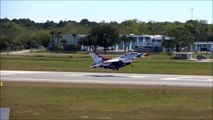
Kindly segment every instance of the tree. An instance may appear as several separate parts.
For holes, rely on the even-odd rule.
[[[36,42],[35,38],[32,38],[26,41],[27,46],[32,47],[34,47],[38,45],[37,40]]]
[[[194,38],[188,30],[184,27],[178,27],[174,29],[173,29],[169,32],[169,36],[173,37],[174,38],[172,44],[173,42],[173,46],[175,46],[176,53],[177,52],[181,51],[180,50],[180,48],[186,47],[190,47],[189,46],[192,42],[193,44]]]
[[[0,50],[4,50],[8,48],[9,46],[9,40],[5,38],[6,39],[1,39],[0,42]]]
[[[119,30],[123,32],[120,33],[125,34],[138,34],[138,25],[139,27],[138,22],[140,22],[136,19],[132,19],[134,20],[127,20],[122,22],[121,25],[122,28]]]
[[[82,19],[80,22],[80,24],[86,26],[84,25],[89,25],[90,23],[90,21],[86,19]]]
[[[28,27],[35,27],[35,22],[31,20],[28,18],[26,19],[13,19],[12,22],[14,22],[23,26]]]
[[[42,24],[42,27],[46,29],[54,28],[58,25],[55,23],[53,22],[55,21],[51,21],[47,20],[46,22]]]
[[[38,32],[39,39],[38,42],[39,40],[39,45],[43,45],[41,46],[47,47],[51,40],[50,41],[51,36],[49,35],[47,31],[41,30],[39,31]]]
[[[124,54],[126,52],[126,48],[128,52],[129,50],[130,42],[135,40],[134,39],[134,38],[129,35],[123,35],[124,36],[120,36],[122,37],[120,38],[122,42],[123,40],[124,46]]]
[[[98,45],[97,39],[98,40],[96,36],[90,35],[87,36],[82,38],[80,38],[78,42],[80,45],[89,46],[90,51],[92,48],[94,52],[96,52]]]
[[[98,41],[97,36],[93,35],[88,35],[87,38],[89,43],[92,44],[92,45],[91,49],[92,48],[95,53],[98,47]]]
[[[79,24],[83,26],[95,26],[99,24],[93,21],[90,22],[90,21],[86,19],[82,19]]]
[[[104,48],[104,53],[106,53],[107,48],[120,42],[119,37],[118,29],[112,26],[107,24],[103,24],[103,25],[92,28],[91,33],[92,36],[96,36],[97,42],[98,45]]]
[[[170,56],[171,52],[172,48],[173,50],[174,44],[172,39],[171,41],[171,36],[169,40],[165,40],[165,37],[163,37],[163,40],[162,47],[166,49],[165,50]]]
[[[87,37],[83,37],[78,40],[78,44],[86,46],[89,46],[90,48],[91,51],[91,46],[93,45],[89,44],[89,43],[87,39]]]
[[[28,47],[27,44],[31,39],[36,41],[37,44],[47,46],[48,40],[52,40],[51,48],[56,45],[56,41],[60,45],[61,33],[68,34],[76,33],[83,34],[88,34],[91,32],[92,37],[96,38],[99,42],[100,41],[104,42],[103,37],[107,42],[104,44],[108,43],[109,36],[108,33],[101,33],[103,26],[110,26],[114,28],[118,29],[120,34],[158,34],[165,35],[169,36],[169,35],[172,30],[180,27],[185,29],[194,37],[194,41],[213,41],[213,36],[212,31],[213,25],[208,23],[204,20],[189,20],[184,23],[176,21],[174,22],[159,22],[155,21],[145,22],[134,19],[132,20],[126,20],[120,23],[114,22],[113,21],[108,24],[107,22],[102,22],[98,23],[90,21],[86,19],[82,19],[80,23],[75,21],[67,20],[69,21],[61,21],[58,23],[51,21],[47,21],[43,23],[37,23],[29,19],[16,19],[10,20],[6,18],[2,19],[0,17],[0,40],[6,39],[12,42],[7,43],[13,48],[18,47],[22,48],[22,46]],[[94,36],[94,34],[91,29],[98,28]],[[5,48],[5,41],[2,41],[2,45],[4,44],[1,49]],[[104,43],[98,42],[102,47]],[[113,41],[117,41],[117,39],[113,39]],[[59,35],[57,31],[61,32]],[[75,45],[77,42],[75,40]],[[102,38],[101,40],[98,38]],[[49,39],[47,38],[52,37]]]
[[[186,22],[184,26],[188,29],[190,33],[194,36],[196,42],[197,41],[208,41],[212,34],[212,27],[209,25],[208,25],[206,21],[202,20],[198,21],[199,20],[190,20]]]

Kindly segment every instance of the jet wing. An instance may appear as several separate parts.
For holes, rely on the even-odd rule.
[[[110,63],[119,62],[120,60],[120,58],[115,58],[111,59],[104,61],[104,63]]]

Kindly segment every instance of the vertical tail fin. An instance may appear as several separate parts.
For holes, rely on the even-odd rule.
[[[107,60],[107,59],[104,58],[97,54],[93,52],[90,52],[89,54],[93,59],[95,63],[96,63]]]

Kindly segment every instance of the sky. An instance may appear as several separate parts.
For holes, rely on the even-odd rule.
[[[212,16],[213,18],[213,2],[210,0],[190,0],[186,1],[182,0],[150,0],[152,1],[144,0],[140,0],[142,1],[136,0],[131,1],[125,0],[114,0],[116,1],[108,0],[79,0],[81,1],[73,0],[42,0],[44,1],[38,0],[1,0],[1,18],[15,19],[24,18],[28,18],[36,22],[45,22],[48,20],[58,22],[61,20],[73,20],[78,22],[85,18],[91,21],[101,22],[102,21],[108,22],[113,21],[121,22],[126,20],[137,19],[141,21],[147,22],[151,21],[162,22],[168,21],[171,22],[177,21],[181,22],[185,22],[190,19],[197,20],[207,20],[208,23],[213,23]]]

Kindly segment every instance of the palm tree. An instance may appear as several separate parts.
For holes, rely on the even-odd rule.
[[[56,35],[55,31],[51,31],[49,34],[51,35],[51,38],[52,46],[56,45],[55,44],[54,40],[55,36],[55,33]]]
[[[124,44],[124,54],[126,51],[126,49],[129,51],[130,42],[135,40],[133,39],[135,38],[125,35],[124,34],[121,38],[121,42],[122,40]]]
[[[61,32],[56,32],[58,33],[54,36],[57,38],[57,43],[56,43],[58,46],[60,38],[62,38],[62,37],[61,33],[62,34]]]
[[[133,37],[129,36],[128,37],[128,46],[127,47],[129,52],[130,46],[130,42],[136,41],[135,40]]]
[[[77,35],[78,34],[74,33],[72,35],[74,39],[74,44],[78,44],[77,43],[76,39]]]

